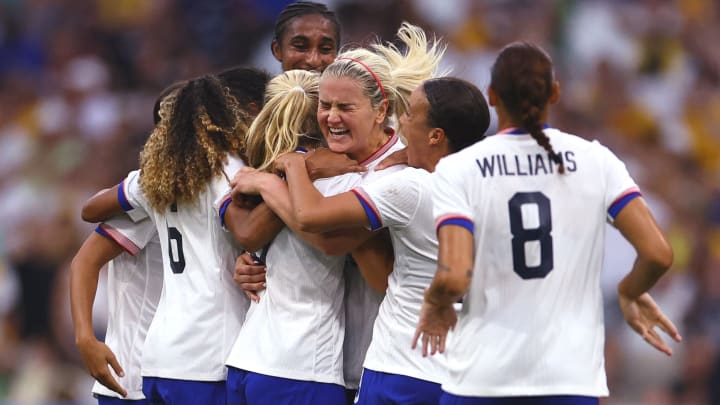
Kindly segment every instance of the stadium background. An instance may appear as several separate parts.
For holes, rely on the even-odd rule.
[[[443,36],[450,45],[445,62],[457,74],[486,89],[492,60],[503,45],[518,38],[536,42],[552,52],[563,88],[562,102],[553,111],[551,124],[590,139],[599,139],[625,160],[675,247],[676,260],[671,272],[652,293],[679,327],[685,339],[670,360],[653,351],[622,322],[615,299],[615,284],[632,263],[633,251],[614,230],[608,233],[607,265],[603,280],[607,311],[607,370],[612,395],[603,405],[720,404],[720,185],[720,2],[713,0],[487,0],[336,0],[327,2],[341,17],[344,44],[365,43],[375,34],[389,40],[403,19]],[[256,65],[278,74],[280,68],[269,52],[273,21],[287,0],[0,0],[0,403],[41,404],[95,403],[88,394],[91,380],[83,370],[74,343],[67,298],[68,262],[92,227],[79,221],[80,204],[97,189],[112,185],[137,164],[137,155],[151,125],[151,106],[160,89],[172,81],[239,64]],[[97,314],[98,335],[103,333],[104,296],[100,292]]]

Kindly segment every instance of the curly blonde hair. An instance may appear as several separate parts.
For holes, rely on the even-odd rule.
[[[245,153],[248,165],[263,171],[269,171],[273,162],[282,154],[296,149],[299,145],[306,146],[314,146],[322,140],[316,117],[318,101],[318,91],[319,73],[302,70],[289,70],[270,80],[266,89],[265,104],[248,131],[246,148]]]
[[[239,155],[243,147],[246,133],[252,119],[250,115],[240,107],[237,100],[216,76],[204,76],[187,82],[188,83],[171,93],[161,101],[159,111],[160,121],[149,137],[140,155],[140,185],[151,206],[158,211],[166,210],[172,203],[188,203],[194,201],[205,189],[209,181],[216,176],[224,174],[223,169],[228,154]]]

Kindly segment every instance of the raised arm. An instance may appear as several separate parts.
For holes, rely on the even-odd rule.
[[[303,155],[291,154],[283,157],[282,163],[289,191],[289,197],[293,210],[294,218],[300,230],[307,232],[324,232],[339,229],[369,226],[368,218],[361,204],[352,192],[347,192],[325,198],[313,185],[308,175]]]
[[[108,388],[125,397],[127,393],[114,378],[108,367],[109,364],[120,377],[125,375],[114,354],[109,347],[95,338],[92,322],[92,310],[98,283],[99,273],[104,265],[124,251],[120,246],[95,232],[93,232],[85,241],[71,262],[70,291],[71,310],[75,334],[76,344],[81,354],[86,369],[96,380]]]
[[[292,205],[287,184],[280,178],[274,174],[259,172],[245,167],[234,181],[233,194],[261,194],[265,202],[282,220],[289,228],[304,240],[318,249],[329,255],[337,255],[349,253],[376,234],[368,229],[356,228],[346,229],[320,233],[308,232],[302,229],[296,218],[296,211]],[[360,206],[361,216],[365,215]],[[310,182],[310,187],[314,188]]]
[[[81,216],[84,221],[94,223],[101,222],[109,219],[114,216],[123,214],[124,210],[120,203],[118,196],[119,188],[120,184],[111,188],[107,188],[100,191],[86,201],[81,210]]]
[[[439,228],[438,235],[439,246],[437,271],[430,286],[426,291],[418,325],[412,345],[414,349],[420,337],[422,337],[423,356],[438,352],[442,353],[445,349],[445,343],[448,331],[454,327],[457,321],[457,316],[453,307],[453,303],[457,302],[468,290],[472,276],[473,262],[474,257],[473,234],[465,227],[457,225],[446,225]]]
[[[614,225],[636,250],[637,256],[631,271],[620,283],[618,287],[618,296],[621,309],[626,320],[632,329],[658,350],[668,355],[672,355],[672,350],[665,343],[661,337],[653,328],[657,326],[670,336],[673,340],[680,341],[681,337],[675,326],[665,315],[655,303],[648,292],[665,273],[673,262],[673,252],[665,236],[655,221],[651,213],[642,197],[637,197],[629,202],[620,212],[615,219]]]

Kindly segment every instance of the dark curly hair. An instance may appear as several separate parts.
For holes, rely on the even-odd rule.
[[[203,192],[208,182],[217,175],[224,174],[223,169],[228,154],[239,155],[243,147],[246,133],[252,118],[240,104],[227,85],[215,75],[207,75],[187,82],[162,99],[159,110],[160,121],[149,137],[141,152],[140,161],[141,174],[140,184],[152,207],[160,212],[172,204],[192,202]]]

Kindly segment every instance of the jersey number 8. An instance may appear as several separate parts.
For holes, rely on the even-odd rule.
[[[522,279],[544,278],[553,268],[553,242],[551,234],[552,228],[552,221],[550,205],[550,201],[542,192],[518,192],[508,201],[510,225],[512,236],[513,269]],[[534,242],[539,244],[540,252],[540,264],[530,267],[527,262],[525,247],[527,242]],[[532,228],[526,228],[523,219],[523,205],[536,205],[538,222],[537,226]]]

